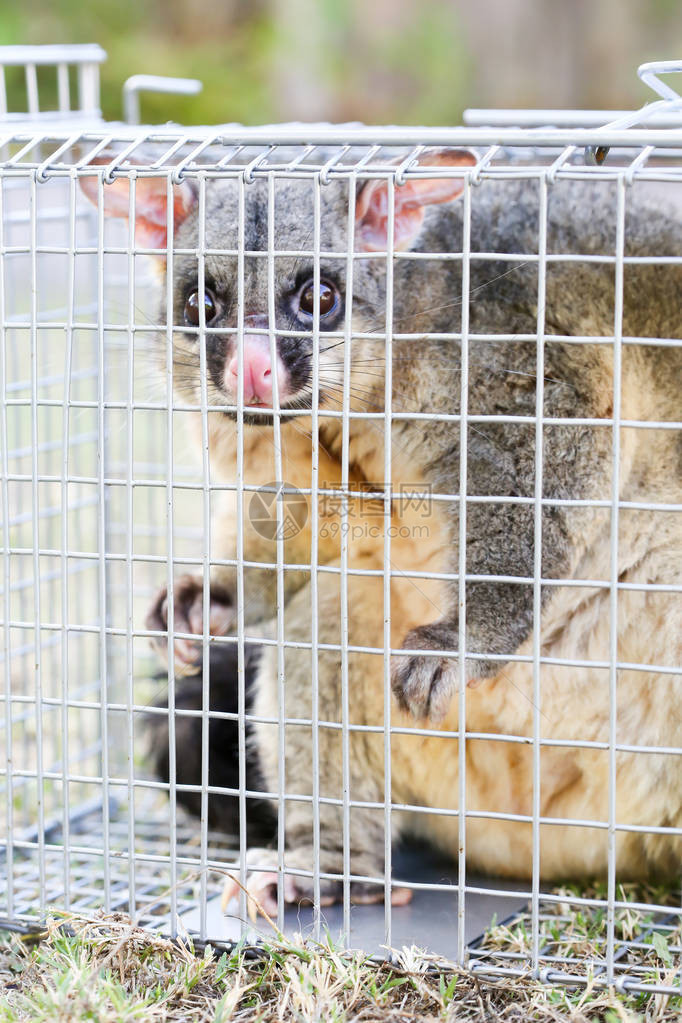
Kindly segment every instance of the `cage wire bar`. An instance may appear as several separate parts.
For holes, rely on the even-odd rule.
[[[682,504],[626,501],[619,494],[620,434],[626,430],[681,430],[682,421],[621,417],[620,362],[626,346],[681,344],[680,340],[623,335],[623,279],[626,266],[682,263],[668,253],[633,257],[624,252],[628,192],[635,186],[666,191],[682,209],[682,100],[664,91],[661,101],[603,127],[532,127],[504,112],[504,127],[376,128],[353,126],[158,128],[97,124],[59,126],[6,116],[0,128],[0,431],[4,720],[0,777],[6,800],[0,849],[0,921],[15,927],[55,910],[124,910],[148,928],[221,942],[260,933],[249,926],[244,891],[228,938],[212,912],[226,869],[247,885],[247,799],[260,794],[247,788],[246,648],[253,635],[245,617],[245,569],[268,569],[276,574],[276,629],[257,642],[275,650],[278,704],[267,719],[277,734],[278,787],[267,794],[277,804],[277,925],[282,931],[292,919],[283,899],[286,877],[311,877],[316,901],[308,926],[317,939],[329,916],[321,904],[320,815],[328,806],[340,809],[343,867],[339,928],[348,944],[362,940],[363,913],[381,913],[382,927],[374,946],[398,944],[406,932],[390,897],[397,885],[447,901],[451,941],[430,950],[488,976],[519,976],[530,971],[547,982],[679,994],[680,973],[651,960],[652,935],[663,935],[674,962],[680,955],[680,903],[628,901],[616,873],[615,838],[630,831],[682,837],[682,827],[619,822],[616,815],[617,753],[664,756],[680,771],[682,747],[620,743],[617,726],[617,675],[623,670],[682,676],[680,664],[634,663],[618,659],[618,603],[621,593],[682,592],[682,581],[672,586],[623,581],[618,576],[619,512],[643,510],[681,514]],[[196,255],[200,294],[206,277],[206,190],[217,180],[233,180],[239,194],[233,240],[218,252],[237,261],[237,379],[244,376],[244,338],[248,335],[245,261],[263,257],[268,281],[267,335],[273,365],[278,336],[302,333],[276,329],[276,259],[285,256],[313,261],[312,409],[286,413],[312,418],[311,478],[300,492],[310,499],[312,546],[310,564],[286,562],[284,539],[287,489],[278,381],[274,380],[272,441],[276,480],[269,489],[247,482],[244,463],[245,411],[241,390],[235,407],[237,444],[235,480],[219,483],[209,462],[209,413],[207,339],[230,329],[210,327],[199,302],[200,403],[196,407],[174,395],[173,288],[178,257]],[[398,494],[392,456],[392,423],[418,420],[449,425],[460,436],[459,492],[427,496],[459,506],[458,572],[409,571],[409,579],[456,583],[461,612],[458,649],[448,652],[464,672],[467,658],[526,664],[532,673],[533,710],[531,735],[472,731],[466,719],[466,689],[459,687],[459,730],[397,725],[391,714],[391,582],[405,574],[391,560],[392,503]],[[418,338],[394,318],[393,275],[401,260],[430,258],[393,247],[394,193],[403,183],[445,174],[417,163],[427,146],[473,147],[476,166],[460,169],[464,231],[461,251],[437,255],[462,264],[460,330],[435,336],[461,345],[460,413],[406,412],[392,405],[392,344]],[[611,346],[614,356],[613,414],[600,418],[561,418],[544,415],[545,286],[548,266],[581,261],[613,266],[615,307],[612,337],[550,335],[553,342]],[[537,266],[538,294],[535,334],[470,334],[472,197],[480,184],[511,180],[536,182],[541,196],[537,253],[475,253],[476,260]],[[543,589],[577,586],[609,591],[609,658],[546,656],[535,628],[530,653],[478,655],[466,649],[466,584],[498,580],[532,587],[534,622],[539,621]],[[201,784],[184,786],[177,780],[174,639],[191,639],[176,628],[172,595],[180,572],[202,573]],[[615,182],[617,193],[616,245],[613,254],[547,252],[547,208],[550,189],[568,180]],[[610,497],[550,499],[543,494],[543,431],[566,424],[610,429],[613,440]],[[471,415],[468,404],[470,348],[478,340],[536,343],[535,415]],[[466,571],[467,509],[487,500],[533,507],[534,566],[531,576],[478,576]],[[605,510],[611,515],[609,577],[586,579],[544,577],[542,570],[542,513],[559,505]],[[527,424],[536,434],[533,496],[468,495],[467,432],[490,422]],[[355,196],[366,181],[387,181],[386,305],[382,329],[368,333],[353,327],[353,278],[362,255],[352,248]],[[557,818],[541,813],[542,749],[600,750],[609,761],[608,819]],[[543,736],[542,673],[546,666],[607,671],[610,709],[607,738]],[[360,418],[383,432],[384,481],[369,496],[382,503],[383,569],[350,566],[351,423]],[[391,781],[392,739],[406,734],[458,742],[458,809],[395,801]],[[466,805],[467,748],[485,739],[532,749],[532,813],[480,810]],[[540,828],[560,825],[602,830],[609,844],[606,893],[547,890],[540,878]],[[456,881],[443,874],[398,881],[391,875],[393,819],[404,812],[457,817]],[[483,881],[467,871],[467,821],[486,818],[531,825],[533,865],[530,883]],[[345,265],[348,298],[341,330],[323,333],[343,351],[343,386],[337,410],[318,406],[322,257]],[[276,247],[276,183],[282,179],[309,182],[313,207],[311,245],[288,253]],[[136,242],[136,192],[151,179],[162,179],[167,190],[165,323],[159,311],[158,249]],[[386,347],[385,411],[352,410],[351,340],[382,339]],[[349,703],[349,657],[363,653],[381,657],[385,716],[380,724],[354,724]],[[384,604],[383,634],[372,647],[351,643],[349,578],[380,579]],[[350,843],[351,813],[361,810],[383,818],[385,870],[381,878],[353,874]],[[508,928],[529,924],[530,940],[521,948],[499,946],[466,930],[475,900],[493,895],[514,914]],[[352,798],[350,736],[364,733],[382,740],[383,800]],[[277,532],[272,562],[246,559],[244,501],[263,491],[272,495]],[[209,784],[209,725],[237,722],[239,788],[223,791]],[[239,683],[237,713],[210,709],[209,649],[236,643]],[[210,637],[210,569],[235,569],[238,595],[234,637]],[[348,194],[347,249],[325,253],[321,243],[321,196],[330,181],[344,182]],[[311,575],[311,640],[286,638],[285,577],[296,570]],[[309,795],[290,790],[285,768],[286,729],[293,726],[312,730],[312,787]],[[289,807],[298,802],[312,806],[312,860],[307,870],[286,867],[285,828]],[[598,952],[587,960],[551,932],[578,910],[605,914]],[[168,681],[159,682],[144,614],[164,577],[168,591]],[[197,251],[177,247],[172,190],[182,182],[194,182],[199,206]],[[300,715],[286,701],[285,651],[310,651],[311,715]],[[229,495],[236,497],[236,551],[231,559],[211,552],[211,503]],[[341,420],[340,488],[326,486],[320,475],[319,425],[325,416]],[[339,565],[320,562],[317,548],[320,500],[338,500],[342,530]],[[258,180],[267,182],[268,242],[265,254],[246,249],[249,188]],[[145,723],[151,715],[168,718],[169,782],[152,777],[145,755]],[[328,721],[319,704],[319,658],[330,650],[340,655],[340,719]],[[340,586],[339,644],[319,640],[318,581],[332,575]],[[318,741],[322,728],[341,735],[341,790],[331,796],[321,791]],[[208,800],[217,791],[239,798],[239,834],[219,834],[209,825]],[[130,182],[127,221],[104,218],[106,189],[121,179]],[[353,881],[382,885],[384,909],[350,908]],[[177,802],[179,791],[198,793],[202,809],[198,825]],[[200,457],[187,446],[186,414],[200,416]],[[629,936],[616,933],[620,913],[641,913],[641,922]],[[166,364],[154,380],[151,352],[161,344]],[[88,204],[79,184],[97,180],[97,205]],[[610,150],[605,162],[586,166],[585,153]],[[28,115],[39,110],[28,70]],[[96,105],[92,94],[83,105],[89,119]],[[581,112],[569,112],[564,121],[581,124]],[[673,62],[646,74],[682,69]]]

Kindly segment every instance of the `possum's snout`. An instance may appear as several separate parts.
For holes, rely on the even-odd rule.
[[[338,328],[343,316],[343,299],[340,287],[329,276],[315,282],[314,275],[302,274],[302,283],[291,284],[290,280],[277,296],[278,316],[288,332],[275,336],[275,365],[271,362],[270,317],[257,312],[247,315],[244,320],[244,331],[241,393],[245,407],[270,409],[274,406],[273,385],[276,378],[278,403],[281,408],[291,407],[295,401],[296,408],[310,407],[311,400],[314,321],[318,314],[320,336]],[[240,391],[237,343],[236,338],[228,349],[217,385],[236,403]],[[222,302],[210,293],[211,307],[205,321],[217,322]],[[329,379],[319,378],[319,384],[337,389],[338,366],[331,365]],[[323,356],[328,346],[324,342],[319,352]],[[297,327],[301,329],[300,337],[291,330]],[[256,308],[264,308],[260,302],[256,302]]]
[[[246,316],[244,322],[245,330],[243,344],[242,383],[242,392],[244,407],[273,408],[273,372],[270,337],[267,332],[269,320],[267,316],[252,314]],[[281,406],[294,394],[295,389],[292,383],[291,374],[280,354],[280,339],[275,339],[275,368],[278,400]],[[227,356],[224,369],[222,383],[226,394],[237,404],[239,392],[239,360],[235,338],[234,346]]]
[[[275,334],[274,367],[268,315],[253,313],[245,316],[242,365],[240,373],[237,335],[233,335],[222,348],[216,347],[212,365],[213,380],[231,403],[237,404],[240,390],[245,408],[270,409],[274,408],[274,382],[276,378],[278,404],[281,409],[290,408],[294,402],[297,408],[304,407],[310,400],[313,343],[309,337]],[[299,321],[304,332],[310,330],[310,323],[302,315],[292,319],[290,310],[288,323]],[[322,304],[323,316],[326,310]]]
[[[273,370],[269,337],[265,335],[246,335],[244,339],[242,374],[242,386],[243,402],[245,406],[273,407]],[[237,402],[239,391],[239,364],[238,355],[235,351],[227,364],[224,375],[224,386],[227,393]],[[275,353],[276,363],[277,390],[279,402],[283,403],[291,394],[291,386],[290,375],[286,369],[279,354]]]

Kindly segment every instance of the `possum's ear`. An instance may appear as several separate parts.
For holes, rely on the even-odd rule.
[[[463,177],[424,178],[408,178],[405,184],[394,188],[394,249],[399,250],[408,249],[418,236],[424,220],[426,206],[452,201],[460,195],[465,187]],[[359,193],[356,202],[356,241],[359,248],[368,251],[379,251],[387,248],[388,214],[388,182],[384,180],[369,180]],[[419,166],[427,169],[433,167],[470,167],[476,165],[477,157],[467,150],[434,150],[421,155]]]
[[[135,192],[135,240],[141,247],[165,249],[167,244],[167,219],[168,191],[167,176],[155,177],[137,177]],[[106,216],[128,218],[130,210],[130,183],[128,178],[117,178],[110,184],[103,184],[104,212]],[[197,199],[195,191],[189,182],[184,181],[172,187],[174,229],[184,221],[196,204]],[[80,177],[81,189],[94,205],[98,204],[98,178],[93,176]]]

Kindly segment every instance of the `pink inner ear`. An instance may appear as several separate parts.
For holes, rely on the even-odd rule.
[[[463,177],[409,179],[404,186],[394,188],[394,247],[398,250],[407,249],[414,242],[422,227],[426,206],[452,201],[462,193],[464,186]],[[375,179],[367,183],[358,195],[356,206],[356,238],[361,248],[367,251],[381,251],[387,247],[388,225],[388,182]],[[423,166],[473,166],[476,162],[475,155],[465,151],[443,151],[430,154],[423,162]]]
[[[167,244],[167,183],[165,178],[142,178],[137,180],[136,193],[136,221],[135,234],[136,242],[145,247],[158,248],[165,248]],[[190,186],[183,182],[173,187],[173,221],[175,230],[185,220],[195,203],[195,196]]]
[[[364,251],[380,251],[386,249],[388,236],[388,186],[386,181],[372,181],[367,184],[360,194],[356,208],[356,238]],[[424,217],[423,205],[413,195],[410,185],[405,185],[404,190],[410,190],[408,195],[399,195],[399,190],[395,189],[394,240],[394,248],[399,249],[407,248],[412,240],[417,236],[422,225]]]
[[[165,248],[167,244],[167,179],[163,177],[137,178],[135,197],[135,239],[137,244],[146,248]],[[116,178],[114,182],[103,186],[104,210],[106,216],[127,218],[129,214],[129,204],[130,184],[128,178]],[[184,221],[194,207],[196,199],[191,186],[185,182],[173,186],[173,218],[175,230]],[[98,200],[98,183],[95,177],[81,178],[82,190],[95,205]]]

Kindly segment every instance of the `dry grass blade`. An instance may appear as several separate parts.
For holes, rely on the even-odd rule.
[[[518,1023],[569,1020],[573,1023],[649,1023],[671,1023],[680,1019],[682,999],[663,995],[620,995],[591,983],[579,988],[550,987],[528,977],[491,979],[453,968],[413,946],[394,953],[393,962],[377,963],[361,953],[342,950],[329,941],[321,944],[279,936],[255,952],[243,945],[220,955],[208,945],[200,955],[189,938],[171,940],[138,928],[123,914],[91,918],[71,916],[49,921],[42,943],[32,947],[16,936],[0,944],[0,1022],[9,1023],[96,1020],[100,1023],[122,1023],[191,1020],[195,1023],[298,1020],[307,1023],[330,1020],[336,1023],[404,1023],[415,1020],[470,1023]],[[500,928],[490,931],[490,942],[498,947],[505,937]],[[665,977],[671,984],[676,967],[666,968]],[[512,931],[507,937],[512,945],[520,940]]]

